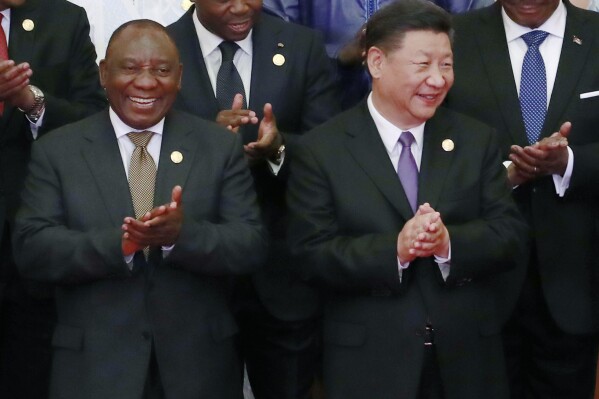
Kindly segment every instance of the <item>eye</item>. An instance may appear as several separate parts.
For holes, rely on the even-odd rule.
[[[171,71],[171,68],[167,66],[161,66],[153,69],[155,75],[158,76],[164,77],[169,75]]]

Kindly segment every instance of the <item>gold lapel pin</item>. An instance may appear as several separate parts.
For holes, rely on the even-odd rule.
[[[22,26],[25,31],[29,32],[33,30],[35,26],[34,22],[30,19],[26,19],[22,22]]]
[[[273,64],[280,67],[281,66],[285,63],[285,57],[281,54],[275,54],[272,59]]]
[[[582,45],[582,39],[581,39],[575,35],[573,35],[573,42],[579,45]]]
[[[170,156],[172,162],[176,164],[178,164],[182,162],[183,160],[183,156],[181,152],[177,151],[173,151]]]
[[[454,142],[450,139],[444,139],[442,143],[442,147],[444,151],[449,152],[453,151],[455,147]]]

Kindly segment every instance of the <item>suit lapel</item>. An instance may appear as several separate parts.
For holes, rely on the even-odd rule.
[[[86,162],[101,194],[101,198],[104,203],[109,214],[113,225],[120,226],[125,216],[134,216],[134,212],[128,184],[116,137],[108,115],[108,110],[95,117],[90,125],[94,128],[82,133],[88,142],[88,146],[83,148],[82,155]]]
[[[185,91],[187,93],[194,93],[194,96],[186,97],[179,94],[179,96],[185,104],[185,109],[194,110],[193,114],[197,114],[212,121],[219,110],[218,104],[214,95],[214,90],[211,84],[193,21],[192,17],[195,10],[195,5],[185,14],[180,23],[179,35],[188,35],[188,37],[177,41],[179,48],[183,65],[183,84],[190,89]]]
[[[170,202],[172,189],[176,185],[182,186],[185,192],[185,183],[191,167],[194,164],[197,151],[192,141],[192,132],[191,127],[180,122],[175,112],[171,112],[166,118],[164,128],[157,175],[154,202],[155,206],[162,205]],[[171,155],[178,152],[182,155],[182,160],[178,163],[172,160],[177,159]]]
[[[391,162],[377,129],[364,101],[359,109],[360,113],[355,117],[349,120],[346,128],[347,136],[346,145],[351,155],[356,162],[365,172],[376,186],[404,219],[407,220],[413,217],[413,212],[405,194],[403,188]]]
[[[505,35],[505,31],[501,16],[501,5],[497,3],[487,9],[485,13],[481,14],[480,31],[477,37],[478,45],[483,62],[488,75],[493,93],[511,137],[511,142],[521,145],[528,145],[523,121],[515,82]],[[489,37],[496,38],[496,40],[489,40]]]
[[[255,24],[252,36],[253,51],[252,62],[252,71],[249,107],[256,112],[259,119],[263,117],[263,105],[268,102],[275,104],[279,102],[272,98],[278,92],[274,88],[279,87],[280,76],[285,75],[289,66],[289,55],[286,53],[287,47],[279,47],[279,43],[285,46],[284,40],[280,39],[280,34],[281,30],[268,22],[268,16],[262,15],[260,20]],[[244,142],[253,141],[257,138],[257,126],[249,126],[244,132]],[[276,54],[282,54],[287,61],[282,66],[276,66],[273,62],[273,56]],[[276,116],[276,108],[274,111]]]
[[[566,2],[567,14],[566,25],[557,73],[547,114],[544,125],[543,133],[546,137],[559,127],[559,125],[562,121],[563,115],[568,106],[577,95],[574,91],[577,87],[577,81],[581,78],[583,69],[587,63],[590,50],[593,46],[592,42],[596,39],[593,32],[589,29],[586,18],[573,6]],[[581,44],[574,43],[573,37],[577,37],[582,40]]]
[[[445,116],[445,110],[441,108],[436,111],[435,116],[426,122],[424,133],[424,139],[419,178],[419,182],[418,205],[427,202],[436,210],[442,193],[444,189],[446,177],[454,155],[454,151],[446,151],[442,145],[445,140],[450,140],[455,146],[460,144],[452,131],[452,124],[451,119]]]

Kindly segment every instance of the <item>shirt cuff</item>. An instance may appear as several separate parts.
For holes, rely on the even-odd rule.
[[[269,160],[267,160],[268,165],[271,172],[274,176],[277,176],[284,163],[285,158],[285,154],[284,151],[282,155],[281,153],[281,162],[278,164],[275,163]]]
[[[438,265],[440,271],[444,280],[445,281],[446,281],[448,277],[450,272],[451,260],[451,242],[449,242],[449,246],[448,257],[446,258],[435,255],[434,258],[435,261]]]
[[[45,108],[36,123],[29,119],[29,118],[26,113],[25,116],[29,122],[32,135],[32,136],[35,141],[38,137],[38,131],[41,126],[42,126],[45,113]]]
[[[563,176],[556,174],[552,175],[556,192],[559,197],[564,197],[565,193],[569,187],[570,182],[572,173],[574,160],[574,156],[573,152],[569,146],[567,147],[568,153],[568,161],[566,170]]]

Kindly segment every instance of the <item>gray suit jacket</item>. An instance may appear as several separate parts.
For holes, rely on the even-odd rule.
[[[429,202],[440,214],[449,231],[451,242],[451,272],[445,282],[433,257],[414,260],[399,280],[396,237],[413,213],[365,102],[321,126],[306,136],[292,167],[288,199],[292,214],[290,240],[293,252],[298,256],[304,276],[312,284],[322,287],[326,302],[324,314],[324,381],[328,399],[397,398],[416,399],[424,352],[423,330],[427,320],[434,326],[436,349],[447,399],[507,398],[507,387],[499,332],[501,325],[493,282],[496,277],[519,266],[515,260],[523,252],[526,229],[510,196],[505,170],[501,164],[496,144],[488,126],[442,108],[426,123],[419,179],[418,204]],[[456,147],[450,151],[443,150],[442,142],[451,139]]]
[[[65,127],[35,143],[21,209],[18,215],[15,251],[21,272],[25,277],[56,283],[58,323],[53,339],[54,353],[51,384],[51,398],[140,398],[143,391],[152,344],[155,351],[166,395],[175,398],[239,398],[241,373],[232,338],[237,329],[229,310],[226,292],[226,277],[251,272],[264,261],[266,248],[254,192],[238,138],[216,125],[183,113],[171,112],[166,117],[155,191],[155,205],[169,203],[172,186],[179,184],[183,187],[184,221],[180,235],[170,255],[163,259],[160,248],[152,248],[148,263],[138,252],[133,272],[125,265],[121,249],[121,225],[124,217],[134,214],[127,181],[116,139],[106,111]],[[182,163],[172,163],[170,155],[174,150],[183,153]]]

